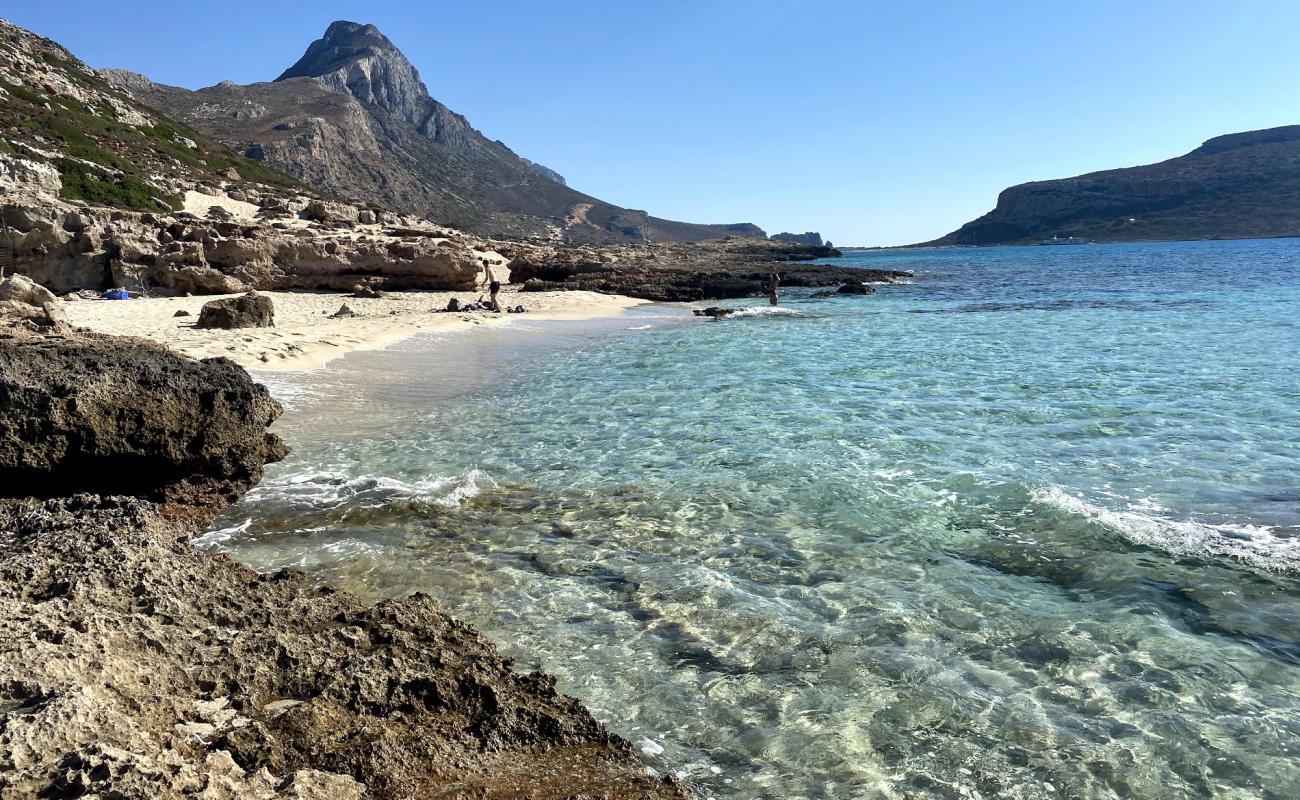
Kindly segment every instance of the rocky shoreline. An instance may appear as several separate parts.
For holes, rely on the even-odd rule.
[[[0,615],[0,793],[7,797],[405,798],[410,797],[661,798],[687,796],[671,779],[651,775],[628,743],[605,730],[579,702],[560,694],[545,674],[521,675],[475,630],[440,613],[427,597],[418,596],[367,606],[346,593],[311,587],[298,573],[257,574],[225,557],[200,555],[184,540],[258,480],[264,463],[284,457],[285,447],[268,429],[280,407],[238,367],[222,358],[195,362],[150,342],[67,330],[30,317],[9,321],[0,333]]]
[[[513,257],[509,263],[511,279],[525,291],[582,290],[625,295],[654,301],[675,302],[695,302],[703,300],[766,296],[770,274],[779,273],[783,287],[834,287],[896,282],[911,277],[909,272],[838,267],[833,265],[800,263],[841,256],[840,251],[825,246],[750,238],[736,237],[688,244],[627,245],[596,248],[578,246],[505,248]]]
[[[307,197],[278,198],[266,206],[245,203],[237,219],[227,208],[232,200],[224,189],[188,193],[190,207],[208,206],[208,214],[135,212],[75,205],[49,198],[7,203],[0,211],[7,253],[24,274],[58,294],[123,287],[135,296],[159,297],[293,289],[345,291],[473,290],[489,264],[502,280],[519,285],[526,291],[592,291],[658,301],[693,301],[763,295],[771,272],[780,272],[784,286],[817,287],[889,282],[909,277],[909,273],[802,263],[839,256],[839,251],[823,246],[738,237],[692,243],[585,245],[539,240],[499,240],[477,237],[420,220]]]

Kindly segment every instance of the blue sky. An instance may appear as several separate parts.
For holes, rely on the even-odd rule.
[[[159,81],[196,88],[229,79],[242,83],[274,79],[336,18],[376,24],[410,57],[434,95],[490,136],[563,173],[573,186],[603,199],[671,218],[702,222],[753,221],[768,230],[818,230],[839,244],[897,244],[935,238],[993,207],[999,190],[1016,183],[1155,161],[1181,154],[1214,135],[1300,122],[1300,2],[1259,0],[1104,2],[722,2],[715,0],[525,2],[259,2],[64,2],[11,4],[0,15],[62,43],[93,67],[117,66],[140,71]]]

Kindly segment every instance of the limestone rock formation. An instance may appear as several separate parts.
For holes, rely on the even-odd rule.
[[[0,301],[11,301],[25,304],[39,308],[48,303],[56,302],[57,298],[46,288],[34,282],[25,275],[18,274],[12,275],[0,282]]]
[[[62,181],[58,170],[48,162],[0,152],[0,195],[6,195],[29,191],[33,197],[58,197],[62,188]]]
[[[287,452],[279,439],[264,430],[280,413],[280,406],[238,366],[224,358],[193,362],[149,341],[88,334],[48,336],[11,328],[0,331],[0,495],[50,497],[80,493],[129,494],[202,514],[218,509],[259,480],[265,463],[279,460]]]
[[[274,309],[272,300],[265,295],[253,292],[241,296],[210,301],[202,307],[196,324],[197,328],[229,329],[274,327]]]
[[[829,248],[752,238],[730,238],[700,243],[604,246],[599,248],[576,246],[549,246],[519,243],[499,245],[499,251],[511,257],[509,265],[512,282],[522,284],[522,291],[547,291],[573,289],[622,294],[658,301],[696,301],[704,299],[758,296],[766,294],[769,278],[775,265],[781,265],[783,287],[837,286],[846,283],[867,281],[887,283],[908,277],[910,273],[794,263],[840,255]]]
[[[1218,136],[1185,155],[1155,164],[1091,173],[1070,178],[1034,182],[1008,188],[1000,194],[994,210],[928,245],[988,245],[1033,243],[1059,236],[1099,242],[1300,236],[1300,125]]]
[[[0,19],[0,102],[6,113],[0,116],[0,196],[18,196],[43,203],[53,198],[148,211],[168,211],[178,208],[185,190],[204,184],[217,185],[234,180],[258,186],[262,192],[305,192],[287,177],[229,150],[140,104],[127,89],[109,82],[56,43]]]
[[[523,157],[522,161],[541,176],[560,184],[567,186],[567,182],[563,175],[543,165]]]
[[[807,232],[800,234],[784,232],[782,233],[774,234],[770,237],[772,240],[779,241],[803,244],[818,247],[825,246],[830,247],[829,243],[824,243],[820,233],[816,232]]]
[[[189,214],[143,213],[58,204],[13,204],[0,209],[0,220],[11,232],[16,270],[59,293],[120,286],[149,295],[228,294],[255,289],[315,288],[351,289],[359,283],[389,289],[471,289],[480,270],[483,243],[444,229],[405,219],[409,226],[384,227],[358,236],[352,223],[305,222],[302,218],[312,203],[291,201],[260,207],[259,218],[234,221],[201,220]],[[349,216],[343,203],[331,203],[329,213],[339,217]]]

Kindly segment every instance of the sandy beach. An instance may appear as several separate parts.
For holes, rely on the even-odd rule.
[[[201,307],[217,296],[134,299],[126,301],[82,300],[63,304],[71,324],[110,334],[147,337],[195,358],[225,356],[247,368],[278,370],[315,369],[351,351],[378,349],[418,332],[465,330],[476,326],[502,324],[517,315],[502,313],[438,313],[452,296],[469,303],[478,295],[464,292],[393,292],[376,299],[356,298],[343,293],[292,291],[266,292],[275,305],[275,327],[231,330],[207,330],[194,327]],[[498,297],[503,308],[522,304],[527,310],[526,318],[548,320],[608,317],[648,301],[582,291],[522,293],[506,286]],[[356,314],[352,317],[330,318],[345,304]],[[182,309],[191,315],[175,316]]]

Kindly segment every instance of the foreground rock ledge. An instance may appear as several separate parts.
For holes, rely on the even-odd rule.
[[[180,537],[252,482],[246,455],[227,453],[173,416],[156,415],[160,442],[185,439],[212,445],[205,457],[178,461],[160,444],[160,460],[176,465],[171,483],[118,481],[117,494],[81,493],[70,496],[0,497],[0,796],[154,798],[685,797],[675,783],[651,775],[626,742],[607,732],[577,701],[560,694],[545,674],[519,675],[482,635],[443,614],[423,595],[367,606],[348,594],[310,586],[299,573],[257,574],[223,556],[202,556]],[[243,373],[219,362],[199,364],[162,351],[146,385],[119,373],[112,391],[96,398],[106,419],[129,420],[128,407],[151,419],[132,391],[171,386],[171,402],[187,406],[191,418],[222,427],[229,447],[259,440],[261,457],[280,457],[283,447],[265,432],[268,401]],[[30,406],[12,401],[33,391],[36,369],[13,379],[16,361],[47,347],[63,353],[65,370],[84,359],[86,375],[114,360],[115,341],[97,336],[88,350],[84,337],[23,334],[0,347],[0,414],[11,437],[46,435]],[[192,372],[223,386],[231,410],[250,410],[242,431],[233,419],[218,424],[209,400],[182,376]],[[30,464],[9,448],[0,452],[10,476],[76,459],[47,449]],[[128,425],[96,428],[107,451],[119,434],[134,438],[137,457],[151,448]],[[55,467],[59,481],[78,484],[75,469]],[[117,341],[125,353],[141,345],[133,340]],[[67,389],[50,375],[50,393]]]

